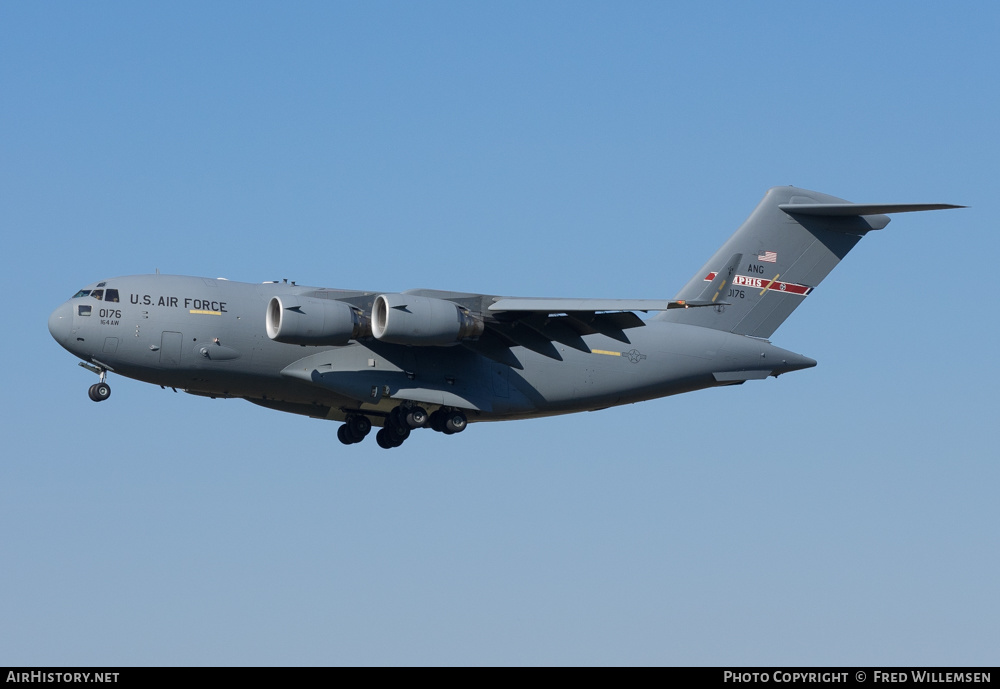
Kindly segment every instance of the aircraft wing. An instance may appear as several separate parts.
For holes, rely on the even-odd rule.
[[[715,305],[710,301],[666,300],[590,299],[559,298],[500,298],[487,308],[492,312],[524,312],[549,314],[556,313],[583,312],[595,313],[599,312],[654,311],[663,311],[671,309],[710,306]]]
[[[598,333],[626,344],[631,343],[625,331],[646,324],[634,313],[717,305],[709,301],[675,300],[543,298],[504,298],[496,299],[486,310],[493,318],[485,322],[485,334],[476,342],[465,345],[488,357],[519,369],[521,364],[508,351],[514,346],[520,346],[553,359],[562,360],[557,344],[588,353],[592,351],[582,336]]]

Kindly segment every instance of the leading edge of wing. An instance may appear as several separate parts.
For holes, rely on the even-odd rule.
[[[500,298],[487,308],[492,312],[568,313],[572,312],[663,311],[672,309],[711,306],[717,305],[707,301],[677,300],[627,299],[530,298]]]

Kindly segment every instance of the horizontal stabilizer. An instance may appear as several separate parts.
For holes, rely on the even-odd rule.
[[[845,203],[821,204],[804,204],[788,203],[778,205],[779,209],[788,213],[829,217],[859,216],[934,210],[965,208],[965,206],[946,204],[867,204]]]

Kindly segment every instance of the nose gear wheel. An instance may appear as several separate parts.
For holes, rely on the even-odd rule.
[[[89,398],[97,403],[108,399],[111,394],[111,388],[107,383],[101,382],[90,386],[88,393]]]

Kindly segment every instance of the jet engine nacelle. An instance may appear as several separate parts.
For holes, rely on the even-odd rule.
[[[483,321],[455,303],[445,300],[397,293],[379,295],[374,301],[372,309],[372,332],[375,338],[381,341],[405,345],[436,346],[450,345],[466,339],[478,338],[484,331]]]
[[[343,301],[293,296],[276,296],[269,301],[266,313],[266,331],[269,338],[282,343],[319,346],[334,346],[347,344],[350,340],[370,335],[370,324],[360,311]]]

